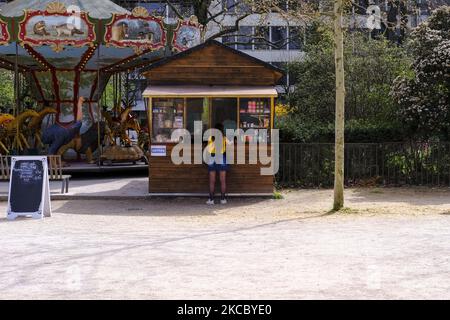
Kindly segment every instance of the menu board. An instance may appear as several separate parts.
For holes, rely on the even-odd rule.
[[[20,216],[30,216],[39,219],[51,215],[50,198],[48,170],[47,157],[12,157],[9,192],[7,218],[13,220]]]

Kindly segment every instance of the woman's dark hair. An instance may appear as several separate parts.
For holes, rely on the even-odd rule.
[[[224,132],[224,128],[223,124],[219,123],[216,123],[215,128],[215,129],[219,130],[223,135]]]

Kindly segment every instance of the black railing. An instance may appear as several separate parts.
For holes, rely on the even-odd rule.
[[[346,186],[365,185],[387,185],[391,186],[414,185],[439,186],[450,186],[450,143],[383,143],[379,144],[345,144],[345,182]],[[333,185],[334,177],[334,144],[305,144],[284,143],[280,145],[280,169],[276,177],[278,185],[284,187],[329,187]]]

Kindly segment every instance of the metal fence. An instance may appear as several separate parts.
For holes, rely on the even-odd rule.
[[[440,186],[450,186],[450,143],[372,143],[368,144],[345,144],[345,182],[346,186],[365,185],[388,185],[392,186],[413,185]],[[280,169],[276,177],[278,185],[284,187],[329,187],[333,185],[334,179],[334,144],[307,144],[281,143],[280,148]]]

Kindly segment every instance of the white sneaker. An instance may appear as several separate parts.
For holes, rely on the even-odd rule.
[[[205,203],[208,205],[214,205],[215,204],[214,200],[208,199],[209,200]]]
[[[227,204],[227,200],[226,199],[222,199],[221,201],[220,199],[220,203],[223,205]]]

